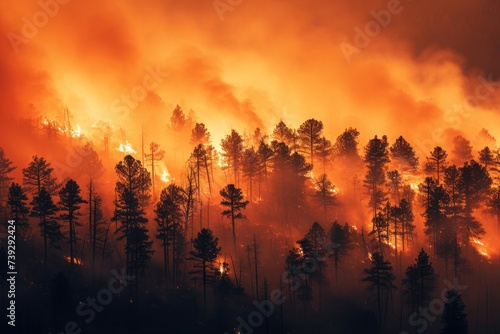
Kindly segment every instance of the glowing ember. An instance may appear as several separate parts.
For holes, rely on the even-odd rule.
[[[224,272],[224,267],[222,262],[221,262],[219,267],[219,271],[222,275]]]
[[[126,140],[125,144],[120,144],[120,146],[116,149],[119,151],[123,153],[132,154],[138,153],[132,148],[131,144],[127,141]]]
[[[373,259],[372,253],[370,252],[368,252],[368,257],[371,262]]]
[[[74,257],[73,259],[73,263],[77,265],[82,265],[83,263],[81,259]],[[67,262],[71,263],[71,257],[69,256],[65,256],[65,258]]]

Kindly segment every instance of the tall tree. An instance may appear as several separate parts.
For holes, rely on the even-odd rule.
[[[495,187],[491,193],[489,198],[486,203],[487,208],[486,211],[491,214],[495,216],[496,216],[498,232],[500,232],[500,187]]]
[[[335,279],[336,285],[338,281],[338,268],[340,263],[346,260],[349,252],[353,248],[353,244],[351,238],[351,234],[347,223],[342,227],[336,220],[332,226],[328,234],[328,238],[333,248],[330,254],[330,256],[334,264]]]
[[[244,210],[249,203],[248,199],[243,201],[244,197],[240,188],[236,188],[233,184],[229,184],[219,192],[222,197],[221,205],[226,208],[221,214],[226,217],[231,219],[234,248],[235,256],[237,253],[236,242],[235,220],[245,218],[241,212],[242,208]]]
[[[354,128],[350,128],[345,130],[342,134],[338,136],[334,145],[333,153],[335,158],[339,158],[344,157],[350,160],[359,160],[361,159],[358,152],[358,137],[360,134],[358,130]]]
[[[176,253],[179,232],[181,228],[184,217],[183,207],[186,201],[185,193],[183,188],[174,184],[171,184],[162,190],[159,201],[156,205],[154,211],[156,215],[155,220],[157,224],[157,233],[156,238],[161,240],[163,250],[165,278],[167,282],[170,270],[170,249],[172,249],[172,257],[174,277],[175,282],[175,270],[177,266],[175,262],[178,257]]]
[[[257,151],[259,159],[261,173],[259,177],[259,199],[261,195],[260,191],[260,187],[262,180],[262,176],[266,184],[266,189],[267,191],[268,179],[268,175],[270,170],[271,160],[274,153],[271,147],[263,140],[261,140]]]
[[[128,155],[116,165],[115,169],[118,178],[115,189],[116,193],[115,205],[113,221],[119,221],[120,225],[115,233],[118,234],[118,240],[125,240],[126,265],[128,273],[133,273],[136,277],[134,283],[130,285],[130,292],[132,300],[136,301],[139,285],[139,274],[143,275],[153,253],[152,248],[152,242],[150,239],[146,225],[148,221],[145,214],[143,207],[140,203],[141,196],[149,196],[149,189],[151,185],[149,173],[142,165],[140,161],[135,159],[132,156]]]
[[[391,292],[395,287],[393,284],[395,277],[393,273],[393,269],[390,262],[384,259],[383,255],[377,252],[372,255],[371,267],[363,270],[366,276],[361,280],[364,282],[369,282],[368,289],[376,293],[378,316],[379,322],[383,322],[384,317],[382,311],[382,305],[383,301],[387,306],[387,301]]]
[[[191,133],[191,138],[190,142],[191,144],[196,146],[201,144],[202,145],[207,145],[210,143],[210,139],[211,135],[204,123],[196,123]]]
[[[260,161],[258,154],[253,147],[244,150],[242,157],[242,173],[244,178],[247,182],[247,190],[251,202],[253,199],[253,191],[255,182],[257,178],[261,175],[263,166]]]
[[[152,191],[154,198],[155,192],[155,180],[156,176],[155,169],[160,161],[164,158],[165,152],[164,150],[160,149],[159,148],[159,144],[155,143],[156,142],[151,142],[149,146],[149,151],[150,152],[145,155],[145,159],[151,168]]]
[[[494,165],[495,163],[495,156],[488,146],[487,146],[480,150],[479,153],[479,161],[488,169]]]
[[[460,171],[459,190],[463,197],[464,203],[464,221],[461,230],[465,242],[469,242],[470,238],[475,237],[479,237],[485,233],[481,225],[473,216],[473,210],[479,207],[486,199],[491,190],[492,180],[488,172],[484,166],[472,160],[470,162],[466,162],[459,170]]]
[[[180,106],[176,105],[174,109],[170,118],[170,126],[173,131],[179,133],[184,131],[189,125],[190,120],[186,116],[184,112]]]
[[[244,149],[242,136],[235,130],[233,129],[230,135],[226,136],[221,142],[222,151],[222,155],[226,163],[227,168],[232,169],[234,181],[234,184],[238,186],[239,184],[239,176],[241,169],[241,163],[243,151]]]
[[[447,164],[446,158],[448,157],[447,152],[443,149],[438,146],[431,151],[430,155],[427,159],[426,171],[430,173],[436,173],[436,179],[438,185],[440,182],[440,177],[443,171]]]
[[[453,153],[453,157],[456,164],[461,164],[472,159],[473,158],[472,153],[472,146],[470,145],[470,141],[468,140],[464,137],[460,135],[454,137],[453,142],[454,147],[452,153]]]
[[[80,164],[78,164],[77,169],[80,173],[86,176],[92,180],[96,180],[100,178],[104,173],[104,167],[100,158],[98,154],[95,150],[91,142],[87,142],[84,146],[78,147],[77,151],[81,158]]]
[[[401,199],[401,195],[403,184],[403,178],[401,174],[400,174],[398,170],[392,170],[394,171],[389,171],[386,173],[387,177],[389,180],[387,184],[391,198],[394,202],[399,202]]]
[[[369,141],[365,148],[365,155],[364,160],[367,169],[364,181],[364,186],[367,192],[370,197],[369,204],[372,209],[373,218],[375,217],[382,204],[386,200],[386,195],[382,187],[385,185],[385,174],[389,160],[388,143],[387,138],[385,135],[381,138],[375,137]]]
[[[6,157],[3,148],[0,147],[0,203],[4,202],[7,195],[9,184],[13,179],[10,175],[11,172],[17,168],[11,164],[14,163]]]
[[[29,209],[27,205],[28,198],[24,191],[19,184],[13,182],[9,188],[7,204],[10,210],[10,219],[13,219],[15,222],[16,229],[19,236],[24,239],[27,238],[29,229],[28,217]]]
[[[392,161],[398,169],[404,173],[414,173],[418,169],[419,161],[414,150],[408,142],[401,136],[396,139],[394,144],[389,148]]]
[[[61,226],[57,221],[55,216],[59,208],[54,203],[51,194],[43,186],[37,196],[35,195],[31,203],[32,209],[30,216],[39,218],[40,222],[39,226],[41,230],[41,234],[44,244],[44,262],[46,270],[48,265],[48,248],[60,249],[59,243],[63,237],[61,230]]]
[[[322,136],[319,140],[317,147],[317,156],[319,157],[322,164],[323,169],[323,173],[326,173],[326,166],[331,159],[332,155],[333,148],[332,144],[329,140]]]
[[[93,189],[93,193],[90,197],[89,208],[91,208],[89,211],[89,241],[91,252],[92,271],[95,271],[95,266],[96,258],[101,254],[105,254],[106,250],[106,240],[109,226],[104,216],[102,208],[102,198]],[[103,261],[103,255],[100,260]]]
[[[431,237],[431,242],[433,247],[435,253],[437,248],[438,237],[446,224],[447,224],[448,217],[446,209],[450,201],[449,195],[441,184],[440,186],[434,186],[429,189],[427,202],[424,214],[425,221],[424,222],[424,230],[425,234]]]
[[[297,149],[296,144],[298,140],[297,135],[294,131],[294,130],[290,128],[281,120],[275,127],[271,136],[273,140],[284,143],[293,150]]]
[[[214,263],[222,248],[218,246],[218,238],[213,236],[213,232],[209,229],[203,228],[198,234],[196,239],[192,240],[194,249],[190,253],[191,256],[189,260],[195,261],[194,269],[189,273],[195,277],[192,279],[199,279],[201,275],[203,287],[203,294],[204,308],[206,311],[206,293],[207,283],[215,271],[214,268]]]
[[[315,196],[320,202],[323,208],[325,217],[325,222],[328,222],[328,215],[327,209],[332,206],[336,205],[335,185],[329,180],[327,174],[322,174],[315,182]]]
[[[60,188],[61,184],[58,184],[56,178],[52,176],[53,169],[50,164],[42,157],[40,158],[35,155],[30,163],[27,168],[22,169],[23,179],[23,184],[27,189],[27,191],[37,196],[40,192],[42,187],[44,188],[52,194],[53,194]]]
[[[67,222],[69,230],[69,236],[68,240],[70,248],[70,259],[71,267],[73,270],[75,256],[75,252],[77,244],[77,233],[76,228],[81,225],[78,221],[78,217],[82,215],[79,211],[82,203],[87,203],[80,195],[81,190],[78,184],[73,180],[71,178],[59,192],[59,196],[60,200],[58,204],[61,212],[60,219]]]
[[[434,271],[432,264],[429,260],[428,254],[422,249],[415,260],[415,264],[410,265],[405,272],[405,276],[402,281],[403,285],[403,293],[408,304],[414,312],[428,304],[432,298],[432,293],[434,292],[437,276]]]
[[[300,148],[302,152],[308,155],[311,165],[314,166],[314,155],[317,151],[321,143],[321,134],[323,130],[323,123],[315,119],[308,119],[302,124],[297,131],[299,137],[300,143]]]
[[[451,289],[446,292],[446,302],[444,306],[444,309],[441,320],[444,326],[440,333],[445,334],[467,334],[469,326],[468,325],[467,315],[465,312],[465,305],[462,300],[461,294],[455,289]]]

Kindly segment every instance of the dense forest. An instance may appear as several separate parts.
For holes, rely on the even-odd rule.
[[[500,234],[500,151],[496,150],[493,137],[484,129],[472,140],[483,145],[475,148],[463,134],[455,134],[447,147],[433,146],[422,155],[403,135],[391,138],[383,134],[364,134],[372,139],[362,143],[355,124],[328,139],[321,119],[307,118],[296,129],[281,121],[271,129],[231,129],[216,143],[204,122],[178,105],[173,110],[164,112],[163,135],[148,135],[148,124],[140,125],[140,141],[127,141],[129,129],[114,130],[106,124],[97,124],[86,132],[71,123],[70,110],[61,111],[61,118],[20,119],[14,126],[40,153],[19,162],[11,158],[19,148],[3,140],[0,150],[0,217],[1,309],[7,309],[8,267],[7,235],[12,234],[7,225],[15,225],[17,278],[16,285],[16,329],[21,333],[138,333],[158,331],[178,333],[499,333],[500,323],[496,315],[500,307],[500,261],[498,245]]]

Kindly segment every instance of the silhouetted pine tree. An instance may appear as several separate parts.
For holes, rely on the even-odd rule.
[[[302,123],[297,131],[299,137],[300,145],[300,149],[302,153],[306,154],[309,158],[310,163],[314,168],[314,155],[318,150],[321,144],[321,136],[323,129],[323,123],[315,119],[309,119]]]
[[[228,135],[221,141],[222,153],[225,163],[225,168],[232,170],[235,185],[239,187],[239,179],[241,170],[242,158],[244,148],[242,136],[235,130],[233,129],[230,135]]]
[[[190,253],[191,256],[187,259],[195,262],[194,269],[189,273],[193,276],[193,280],[201,279],[203,286],[203,293],[204,309],[206,312],[206,293],[207,283],[212,279],[215,271],[214,262],[221,251],[221,247],[218,247],[218,238],[213,236],[213,232],[209,229],[203,228],[198,234],[196,239],[192,240],[194,249]]]
[[[27,205],[28,198],[27,196],[19,184],[13,182],[9,188],[7,204],[9,208],[10,213],[9,218],[15,220],[16,232],[22,239],[26,239],[30,233],[30,227],[28,221],[28,217],[29,209]]]
[[[435,284],[437,276],[426,252],[422,249],[415,260],[415,264],[410,265],[405,272],[405,276],[402,281],[404,288],[403,293],[406,298],[407,305],[410,305],[412,312],[417,311],[419,307],[424,307],[428,304],[432,297],[432,294],[435,288]]]
[[[53,202],[51,194],[42,186],[38,195],[36,195],[31,203],[32,209],[30,216],[34,217],[38,217],[40,221],[39,225],[44,244],[44,259],[45,267],[47,270],[48,258],[48,248],[60,249],[59,243],[63,237],[61,230],[61,226],[55,218],[58,208]]]
[[[468,334],[468,324],[467,315],[465,312],[465,305],[462,300],[461,295],[457,290],[451,289],[446,292],[446,298],[447,302],[445,303],[444,310],[442,315],[441,320],[444,326],[440,333],[444,334]]]
[[[368,143],[365,147],[365,155],[364,160],[367,170],[365,175],[364,184],[367,193],[370,197],[369,204],[372,209],[373,218],[375,217],[382,204],[386,199],[386,194],[383,188],[385,184],[385,175],[389,158],[387,137],[385,135],[380,139],[376,136],[368,142]]]
[[[439,186],[440,181],[440,177],[444,169],[447,165],[446,159],[448,155],[446,151],[437,145],[430,153],[430,157],[426,157],[427,161],[425,168],[427,173],[436,173],[436,181]]]
[[[347,223],[342,227],[336,220],[332,226],[328,234],[328,238],[330,242],[331,247],[329,256],[332,260],[334,265],[335,279],[336,285],[338,281],[338,270],[339,264],[346,260],[348,256],[349,252],[353,247],[351,238],[351,234]]]
[[[244,216],[241,212],[242,208],[244,210],[249,203],[248,199],[243,201],[244,197],[240,188],[236,188],[233,184],[229,184],[219,192],[222,197],[221,205],[227,209],[222,212],[222,215],[230,219],[231,219],[234,248],[235,256],[237,252],[236,241],[235,220],[244,218]]]
[[[393,163],[397,168],[399,170],[404,173],[414,173],[418,170],[419,161],[414,150],[408,142],[401,136],[396,139],[393,145],[389,148],[391,159]]]

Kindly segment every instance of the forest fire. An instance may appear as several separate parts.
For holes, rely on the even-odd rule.
[[[130,143],[127,141],[124,142],[126,143],[121,143],[117,149],[116,150],[123,153],[128,154],[133,154],[137,153],[132,147]]]
[[[170,181],[170,175],[166,169],[164,169],[160,177],[161,181],[165,183],[169,183]]]
[[[490,260],[492,258],[487,245],[486,246],[484,242],[475,238],[473,238],[472,241],[475,245],[477,252],[487,259]]]
[[[73,263],[80,266],[83,265],[83,261],[79,258],[75,257],[73,259]],[[71,258],[70,256],[66,256],[65,259],[68,263],[71,263]]]
[[[202,2],[166,0],[134,1],[0,0],[0,23],[5,39],[0,45],[0,101],[0,262],[17,262],[8,270],[17,274],[18,333],[76,331],[73,321],[88,333],[205,333],[418,333],[492,333],[500,331],[500,271],[500,42],[499,0],[394,1],[390,0],[354,1],[248,1],[222,0]],[[10,298],[0,298],[0,309],[6,312]]]

